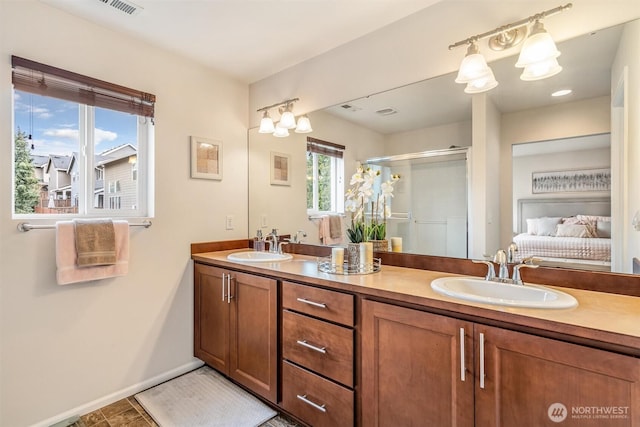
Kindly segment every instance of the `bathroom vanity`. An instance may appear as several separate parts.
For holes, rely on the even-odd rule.
[[[560,289],[578,299],[578,307],[563,309],[520,308],[458,300],[432,291],[430,282],[453,273],[385,265],[378,274],[342,275],[319,272],[315,256],[295,254],[291,260],[280,262],[232,262],[226,256],[249,248],[240,241],[233,249],[230,243],[191,246],[195,269],[195,355],[240,384],[302,421],[312,426],[431,425],[553,425],[564,417],[564,425],[640,426],[640,298],[569,288]],[[228,276],[210,280],[203,275],[220,271]],[[231,320],[226,328],[227,308]],[[223,358],[230,367],[217,363]]]

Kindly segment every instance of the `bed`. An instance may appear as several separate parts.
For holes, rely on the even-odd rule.
[[[549,266],[558,266],[607,271],[611,269],[611,217],[610,198],[578,198],[572,199],[556,198],[548,199],[518,199],[517,234],[513,240],[518,248],[515,261],[519,262],[528,257],[536,258],[538,264]]]

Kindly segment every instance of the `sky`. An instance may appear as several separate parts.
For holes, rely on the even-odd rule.
[[[14,124],[16,129],[32,135],[32,154],[43,155],[55,154],[60,155],[69,155],[73,152],[79,152],[79,111],[78,104],[64,100],[36,95],[20,91],[14,91]],[[137,117],[130,114],[111,110],[95,108],[95,155],[114,147],[129,143],[137,148]]]

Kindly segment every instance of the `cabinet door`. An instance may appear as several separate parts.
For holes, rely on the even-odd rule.
[[[476,387],[476,426],[511,426],[520,425],[543,426],[640,426],[640,359],[554,340],[476,324],[476,345],[479,357],[484,347],[484,368],[481,364],[483,357],[478,358],[478,379]],[[484,371],[484,385],[480,382]]]
[[[362,426],[473,426],[474,383],[473,370],[473,324],[442,316],[365,300],[362,305]]]
[[[225,270],[215,267],[195,263],[194,276],[194,354],[210,366],[228,375],[229,357],[229,305],[224,297],[226,293],[226,278],[223,282],[223,274],[227,274]]]
[[[230,349],[230,368],[229,375],[239,383],[275,403],[277,398],[277,281],[254,275],[233,272],[231,284]]]

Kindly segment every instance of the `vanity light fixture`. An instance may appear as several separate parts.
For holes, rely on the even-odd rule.
[[[467,84],[465,92],[470,94],[484,92],[496,87],[498,84],[484,57],[480,54],[476,43],[482,39],[489,38],[488,45],[492,50],[501,51],[516,46],[524,41],[518,60],[515,66],[524,69],[520,77],[524,81],[540,80],[558,74],[562,69],[557,60],[560,53],[550,35],[545,29],[541,20],[571,8],[573,4],[569,3],[529,17],[465,39],[449,46],[450,50],[459,46],[468,45],[467,53],[460,66],[456,82]],[[528,27],[532,23],[532,27],[529,37],[527,37]]]
[[[285,137],[289,136],[289,129],[295,129],[295,133],[307,133],[312,132],[311,124],[307,114],[300,117],[297,122],[293,110],[293,104],[300,98],[292,98],[279,103],[274,104],[258,109],[257,112],[263,112],[263,116],[260,123],[259,133],[270,133],[277,137]],[[277,107],[281,116],[279,121],[276,125],[269,114],[269,110]]]

